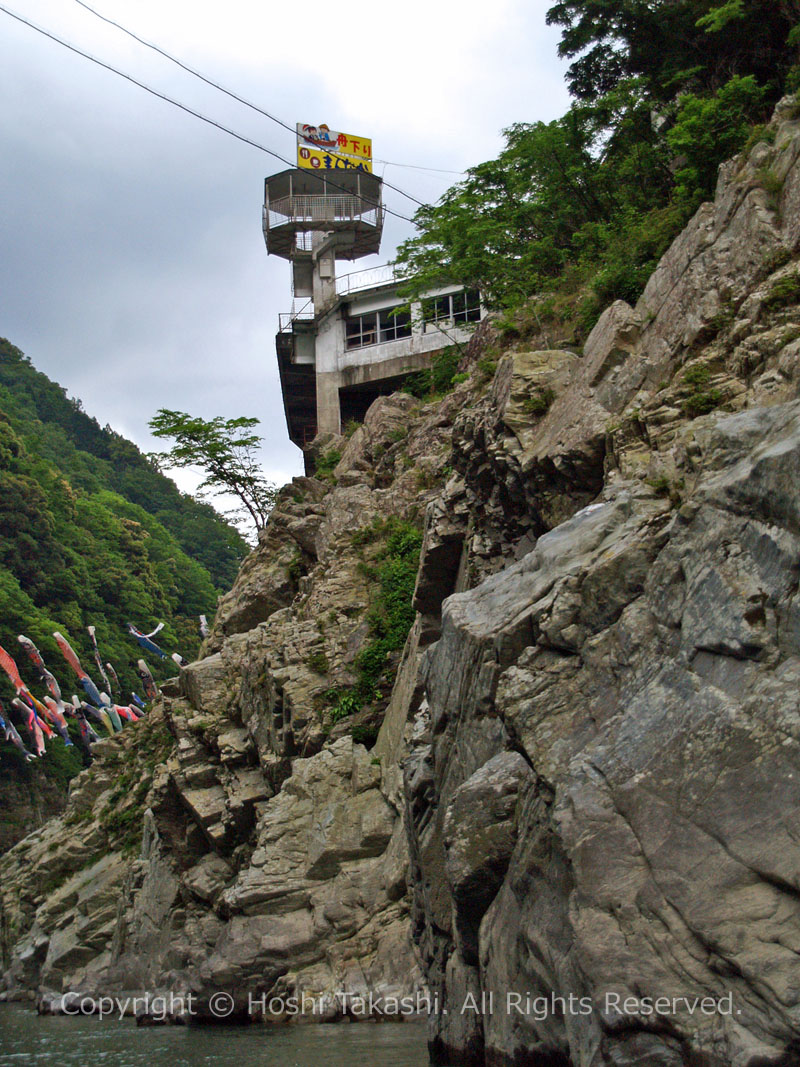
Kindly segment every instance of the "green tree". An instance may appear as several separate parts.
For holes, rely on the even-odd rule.
[[[573,60],[567,73],[571,93],[581,100],[597,100],[631,75],[644,77],[653,101],[671,102],[679,91],[715,91],[733,77],[753,75],[760,84],[771,86],[773,100],[781,93],[788,70],[797,62],[796,50],[786,47],[789,34],[800,19],[799,0],[559,0],[548,10],[547,22],[562,27],[559,55]]]
[[[674,124],[667,134],[667,141],[673,156],[681,160],[676,176],[677,183],[676,196],[685,200],[694,207],[703,199],[712,195],[716,179],[719,160],[733,155],[746,140],[751,127],[752,119],[763,106],[766,91],[759,86],[753,76],[743,77],[736,76],[712,95],[685,94],[680,100]]]
[[[397,262],[400,271],[410,280],[409,293],[413,296],[449,281],[480,289],[489,306],[510,306],[525,298],[546,279],[559,275],[568,259],[574,233],[584,225],[606,219],[613,210],[617,199],[596,150],[598,132],[587,109],[572,109],[564,117],[549,123],[517,123],[505,131],[506,147],[498,158],[468,170],[466,179],[452,187],[435,206],[421,207],[414,218],[420,234],[399,247]]]
[[[489,307],[515,309],[534,298],[562,314],[567,303],[577,308],[571,320],[579,334],[589,329],[604,306],[616,298],[635,302],[663,252],[701,202],[713,194],[719,164],[745,146],[753,126],[766,120],[777,98],[800,85],[800,0],[559,0],[548,11],[548,21],[563,27],[560,53],[574,60],[567,76],[575,101],[564,117],[548,123],[516,123],[505,130],[506,146],[497,158],[473,168],[435,204],[416,213],[417,234],[398,248],[397,263],[412,300],[446,282],[478,288]]]
[[[262,439],[251,431],[259,424],[259,419],[243,417],[225,420],[220,415],[208,421],[169,409],[160,409],[149,424],[155,437],[174,439],[173,447],[167,452],[157,454],[154,459],[170,468],[199,468],[206,475],[198,490],[198,494],[231,494],[239,499],[239,506],[228,513],[235,521],[242,521],[246,513],[254,524],[257,532],[264,527],[275,500],[277,488],[265,478],[257,461],[257,451]]]

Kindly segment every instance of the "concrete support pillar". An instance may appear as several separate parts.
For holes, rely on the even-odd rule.
[[[336,300],[335,246],[330,244],[314,254],[313,291],[313,301],[316,315],[323,314]]]
[[[422,306],[421,302],[417,301],[412,301],[410,305],[410,312],[412,329],[412,333],[416,336],[422,336],[424,333],[424,326]]]
[[[342,244],[341,235],[334,232],[315,232],[312,239],[313,285],[313,300],[316,315],[322,315],[336,302],[336,249]]]
[[[317,432],[331,432],[337,434],[341,433],[340,405],[339,398],[340,374],[336,371],[322,372],[318,370],[316,376],[317,426]]]

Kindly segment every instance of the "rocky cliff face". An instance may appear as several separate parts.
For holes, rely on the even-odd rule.
[[[146,723],[100,745],[98,761],[74,783],[67,811],[0,858],[3,960],[8,991],[196,991],[203,1011],[213,990],[228,990],[244,1018],[248,995],[349,992],[400,995],[427,986],[444,1010],[430,1021],[434,1057],[472,1065],[787,1067],[800,1056],[799,785],[800,573],[800,124],[788,103],[775,116],[775,139],[723,168],[715,203],[704,206],[663,260],[635,309],[619,302],[605,312],[581,352],[523,344],[501,352],[489,326],[481,328],[464,360],[471,377],[443,399],[422,403],[402,394],[378,400],[353,438],[318,441],[319,475],[286,486],[265,534],[220,608],[202,660],[188,667]],[[392,598],[409,555],[414,525],[424,526],[411,629],[401,653]],[[669,1011],[635,1010],[660,996]]]
[[[799,130],[792,111],[780,111],[776,142],[724,167],[715,203],[704,206],[658,267],[636,309],[617,303],[602,316],[581,354],[517,351],[503,361],[484,409],[464,414],[454,428],[465,483],[494,512],[524,498],[535,544],[522,558],[443,602],[441,637],[424,656],[422,722],[405,775],[414,889],[414,932],[427,978],[447,1009],[431,1028],[435,1055],[464,1064],[764,1065],[798,1063],[800,914],[797,830],[799,756],[800,411],[798,229],[800,203]],[[551,389],[552,404],[538,419],[526,417],[526,400],[541,382]],[[766,166],[782,179],[782,196],[772,201],[758,184]],[[708,1014],[690,1008],[694,997],[710,997]]]
[[[0,761],[0,775],[3,781],[3,805],[0,811],[0,855],[32,830],[42,825],[46,820],[63,811],[66,803],[66,786],[47,777],[39,766],[16,759],[13,753],[7,758]]]
[[[195,992],[202,1015],[212,991],[231,991],[237,1014],[246,1013],[251,998],[327,994],[326,1015],[346,1014],[346,1004],[331,994],[405,995],[421,989],[422,977],[409,936],[408,856],[399,763],[405,745],[407,710],[416,688],[416,636],[411,642],[402,682],[394,684],[403,644],[375,636],[397,621],[376,593],[384,565],[412,566],[405,608],[410,623],[415,565],[405,559],[418,543],[426,503],[436,495],[450,451],[449,436],[458,400],[425,405],[403,394],[378,401],[355,436],[319,443],[331,472],[324,478],[299,478],[284,489],[259,546],[245,562],[232,592],[221,601],[203,659],[186,668],[145,722],[95,746],[96,763],[74,781],[66,814],[30,835],[0,860],[3,962],[9,996],[119,990]]]

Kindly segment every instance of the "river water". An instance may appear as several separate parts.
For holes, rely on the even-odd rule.
[[[298,1067],[428,1067],[425,1023],[409,1022],[398,1023],[312,1024],[272,1030],[259,1027],[136,1027],[134,1020],[102,1020],[87,1015],[73,1018],[41,1016],[18,1005],[0,1005],[0,1067],[157,1067]]]

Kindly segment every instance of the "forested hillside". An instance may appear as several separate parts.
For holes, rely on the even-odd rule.
[[[96,677],[87,626],[94,625],[103,659],[112,663],[119,676],[125,701],[142,688],[134,665],[143,652],[124,628],[128,620],[144,631],[163,621],[159,642],[167,654],[177,651],[191,659],[199,644],[198,614],[213,616],[218,594],[227,590],[248,547],[242,538],[210,508],[183,494],[130,442],[82,411],[81,404],[35,368],[24,354],[5,340],[0,340],[0,643],[16,660],[24,678],[34,689],[35,676],[16,639],[21,632],[35,642],[67,695],[77,690],[77,680],[59,652],[51,634],[58,629],[68,637],[86,669]],[[41,765],[60,785],[81,763],[54,738]],[[21,760],[12,746],[0,740],[0,792]],[[176,673],[175,663],[148,658],[156,679]],[[0,697],[7,705],[14,694],[4,674],[0,679]]]

